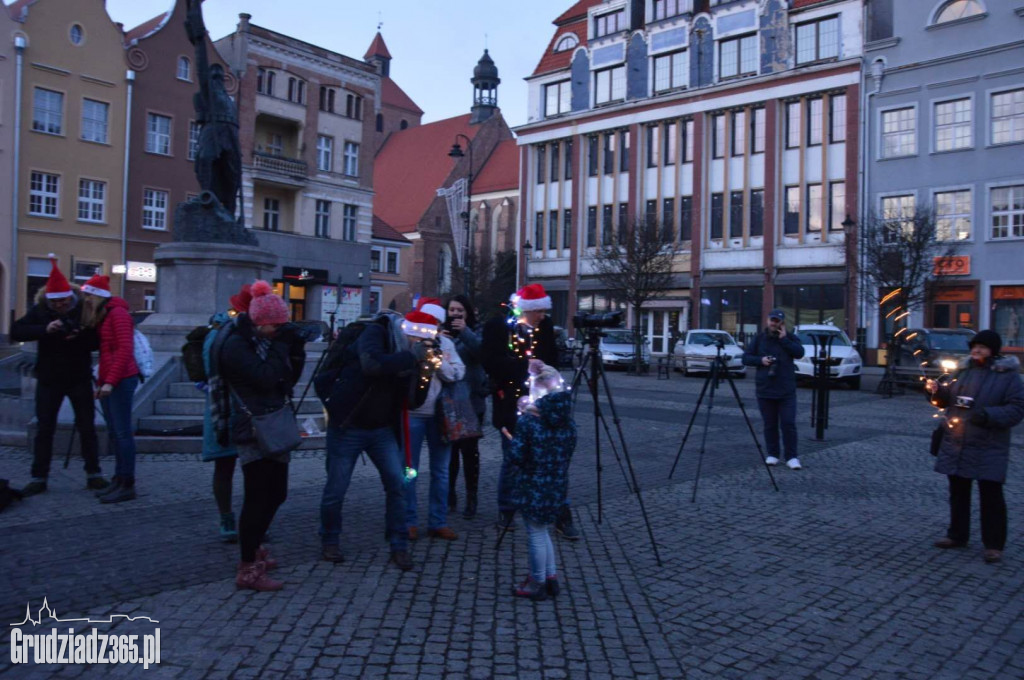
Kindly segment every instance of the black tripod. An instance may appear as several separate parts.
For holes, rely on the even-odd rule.
[[[725,366],[725,359],[722,354],[724,346],[720,341],[716,343],[716,356],[711,364],[708,376],[704,383],[699,396],[669,475],[670,480],[673,475],[690,434],[706,393],[708,397],[707,407],[691,501],[695,502],[702,467],[702,463],[706,448],[706,443],[714,401],[715,392],[721,380],[720,373],[724,373],[752,437],[758,452],[768,474],[775,491],[779,491],[770,467],[766,462],[764,453],[732,377]]]

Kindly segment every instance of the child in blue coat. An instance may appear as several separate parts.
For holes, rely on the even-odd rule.
[[[557,595],[559,589],[553,545],[549,533],[549,526],[554,524],[565,502],[568,488],[568,468],[576,442],[576,426],[572,418],[571,394],[564,390],[562,378],[556,369],[545,365],[531,380],[530,402],[520,416],[509,452],[509,461],[517,471],[513,497],[526,527],[529,543],[530,577],[515,589],[515,595],[538,601]]]

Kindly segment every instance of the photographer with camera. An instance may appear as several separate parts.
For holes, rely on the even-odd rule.
[[[785,314],[780,308],[769,312],[767,325],[744,350],[743,365],[756,367],[756,392],[759,408],[764,424],[764,432],[767,455],[765,462],[769,465],[778,465],[780,458],[779,428],[781,428],[787,466],[795,471],[801,469],[801,464],[797,456],[796,399],[796,378],[794,361],[804,356],[804,349],[801,343],[786,331]]]
[[[79,287],[70,285],[58,267],[56,256],[51,254],[51,272],[44,288],[40,289],[36,297],[36,303],[24,316],[12,323],[11,340],[18,342],[37,342],[35,412],[37,423],[30,483],[21,491],[25,497],[46,491],[59,410],[65,397],[71,403],[80,440],[88,489],[101,490],[108,488],[109,482],[102,477],[98,456],[98,441],[95,426],[95,406],[92,383],[92,351],[99,348],[99,339],[95,330],[81,328],[82,307]]]
[[[1012,428],[1024,420],[1024,385],[1019,374],[1020,364],[1016,357],[1000,354],[1002,339],[994,330],[982,330],[969,341],[970,357],[959,369],[954,379],[942,382],[928,379],[924,387],[933,405],[946,410],[934,470],[949,477],[950,522],[946,537],[935,542],[935,546],[942,549],[961,548],[967,546],[970,530],[972,481],[977,480],[980,498],[980,514],[985,563],[1000,562],[1007,537],[1007,511],[1002,488],[1006,480]]]

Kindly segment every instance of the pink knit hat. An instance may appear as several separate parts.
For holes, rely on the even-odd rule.
[[[255,326],[278,324],[284,324],[290,322],[290,313],[287,303],[279,296],[274,293],[270,284],[262,280],[258,280],[251,285],[252,300],[249,304],[248,314]]]

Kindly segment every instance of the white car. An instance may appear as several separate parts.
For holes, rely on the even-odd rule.
[[[712,362],[717,355],[717,344],[722,343],[722,354],[726,361],[726,368],[732,376],[743,377],[746,373],[746,367],[742,364],[743,349],[728,332],[715,329],[695,329],[687,332],[680,342],[676,345],[673,355],[675,366],[687,375],[692,372],[706,372],[710,370]]]
[[[815,367],[811,360],[815,352],[814,338],[818,340],[818,352],[823,351],[823,346],[832,338],[831,355],[833,359],[839,359],[839,363],[830,366],[830,379],[847,383],[852,389],[859,390],[861,383],[862,360],[849,338],[842,329],[830,324],[803,324],[795,327],[792,332],[797,336],[805,351],[804,358],[795,361],[796,379],[812,379],[815,374]]]
[[[636,336],[634,330],[621,329],[609,329],[604,331],[600,340],[600,350],[603,364],[607,367],[618,366],[628,368],[634,364]],[[650,364],[650,350],[648,340],[643,341],[641,358],[643,363]]]

